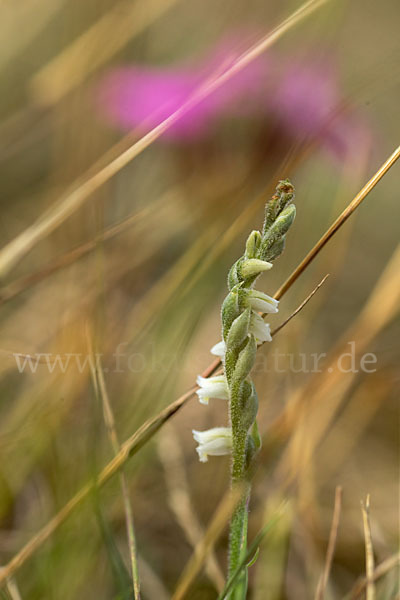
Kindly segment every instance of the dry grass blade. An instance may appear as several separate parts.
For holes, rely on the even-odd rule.
[[[20,278],[12,282],[6,287],[0,289],[0,305],[11,300],[28,289],[39,283],[56,272],[71,265],[97,248],[99,244],[105,242],[126,231],[144,218],[149,214],[159,209],[165,201],[164,196],[163,198],[114,225],[106,229],[93,239],[78,246],[49,262],[46,266],[35,272]]]
[[[196,547],[193,555],[184,569],[171,600],[182,600],[185,596],[195,578],[200,571],[209,553],[215,542],[225,527],[236,505],[240,499],[243,489],[238,485],[234,490],[230,491],[225,495],[217,508],[205,535]]]
[[[223,72],[201,85],[191,98],[173,113],[127,149],[115,157],[93,175],[83,179],[77,185],[73,186],[39,219],[6,245],[0,252],[0,277],[4,277],[16,263],[40,241],[55,229],[82,206],[85,201],[98,189],[156,140],[180,118],[210,94],[215,91],[269,48],[286,32],[329,0],[309,0],[255,45],[241,55],[233,65]]]
[[[346,403],[340,415],[335,422],[335,427],[328,431],[318,452],[318,458],[324,466],[324,472],[319,477],[319,485],[332,480],[340,467],[344,464],[357,445],[379,409],[383,406],[384,401],[390,396],[392,389],[390,374],[384,371],[369,374],[363,381],[353,393],[350,401]]]
[[[32,555],[68,518],[81,503],[88,498],[96,486],[102,486],[121,469],[128,459],[140,449],[160,428],[167,420],[171,418],[194,393],[198,386],[194,386],[157,415],[145,423],[127,440],[123,443],[119,452],[104,468],[99,475],[97,481],[87,483],[63,507],[10,561],[0,572],[0,585],[16,572]]]
[[[57,102],[65,95],[81,84],[89,76],[117,53],[130,41],[175,4],[177,0],[149,0],[144,4],[135,4],[130,1],[122,0],[113,6],[111,10],[105,14],[57,56],[46,65],[31,79],[30,86],[35,98],[45,105],[51,105]],[[115,34],[110,36],[111,30]],[[107,45],[103,42],[107,38]]]
[[[279,300],[284,293],[288,290],[307,267],[312,262],[319,252],[358,207],[380,180],[395,163],[400,156],[400,145],[385,162],[375,174],[360,191],[346,208],[339,216],[316,244],[290,276],[279,289],[274,297]]]
[[[18,587],[14,579],[9,579],[6,584],[5,589],[8,594],[10,600],[22,600]]]
[[[327,273],[320,282],[305,299],[295,310],[286,320],[271,332],[271,336],[275,335],[291,321],[306,305],[325,282],[329,276]]]
[[[280,474],[286,478],[287,484],[302,477],[307,479],[307,471],[312,461],[313,454],[325,435],[328,428],[355,379],[357,372],[347,372],[345,378],[343,372],[339,367],[339,357],[345,352],[349,340],[353,340],[356,348],[356,356],[360,356],[369,343],[394,317],[398,313],[400,297],[400,283],[398,277],[400,261],[400,247],[399,245],[378,281],[370,297],[355,321],[344,334],[326,360],[326,368],[308,381],[303,388],[295,390],[293,398],[276,428],[282,427],[285,436],[292,432],[288,446],[281,459],[279,468]],[[376,312],[376,306],[380,306],[380,311]],[[320,397],[324,397],[324,403],[320,402]]]
[[[101,471],[96,481],[88,483],[80,489],[48,523],[13,557],[0,573],[0,584],[2,584],[18,570],[33,554],[69,517],[80,504],[87,499],[95,488],[103,485],[120,470],[127,460],[141,448],[160,428],[168,419],[172,417],[195,392],[198,386],[194,386],[155,417],[147,421],[127,440],[123,443],[118,453]]]
[[[149,289],[144,295],[135,305],[131,314],[128,318],[126,324],[127,331],[135,331],[135,334],[138,338],[139,332],[143,332],[152,320],[159,312],[163,305],[164,307],[184,285],[186,280],[190,277],[197,264],[208,249],[212,247],[219,231],[215,226],[210,226],[201,234],[191,246]]]
[[[89,351],[92,358],[90,365],[93,383],[97,396],[101,399],[103,410],[104,418],[108,433],[115,455],[119,455],[120,445],[116,429],[114,416],[107,390],[100,358],[97,354],[97,360],[94,360],[94,355],[90,335],[88,335]],[[138,563],[132,510],[129,495],[129,488],[125,474],[121,471],[120,476],[120,482],[124,507],[130,557],[134,596],[135,600],[140,600],[140,584],[138,568]]]
[[[385,575],[394,568],[400,566],[400,553],[398,553],[392,556],[391,556],[378,565],[374,571],[372,577],[372,581],[376,581]],[[357,582],[352,589],[348,595],[346,595],[346,599],[352,600],[356,600],[363,592],[367,586],[368,582],[367,578],[363,578],[362,580]]]
[[[336,543],[339,524],[342,504],[342,488],[338,486],[335,491],[335,497],[334,510],[328,545],[324,570],[318,585],[317,591],[315,596],[315,600],[323,600],[329,577]]]
[[[2,46],[0,58],[0,69],[3,70],[5,66],[11,64],[16,57],[23,55],[24,52],[29,52],[29,48],[42,34],[55,14],[59,11],[62,6],[62,0],[36,0],[28,2],[14,3],[1,0],[0,5],[6,9],[1,13],[2,31]],[[13,33],[18,29],[18,36]]]
[[[368,495],[365,502],[361,502],[361,506],[363,522],[365,542],[366,572],[366,600],[375,600],[376,596],[374,581],[374,572],[375,568],[374,563],[374,557],[371,531],[369,515],[370,501],[370,496]]]

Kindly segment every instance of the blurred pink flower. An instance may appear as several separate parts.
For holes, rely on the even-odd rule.
[[[182,69],[164,70],[153,68],[127,67],[118,69],[111,73],[103,80],[100,101],[111,121],[115,124],[127,129],[136,127],[140,130],[153,128],[177,110],[187,101],[198,85],[196,76]],[[203,106],[197,106],[184,115],[165,133],[171,137],[179,138],[196,137],[203,132],[209,121],[209,115],[203,101]]]
[[[302,140],[309,137],[315,137],[319,139],[324,147],[338,157],[342,158],[349,153],[361,142],[365,144],[369,138],[368,129],[358,115],[343,109],[343,100],[341,96],[335,71],[331,64],[323,64],[309,61],[293,64],[285,70],[279,78],[275,88],[275,93],[271,100],[271,108],[283,128],[292,136]]]
[[[296,135],[304,137],[319,132],[328,120],[339,101],[337,85],[333,72],[330,68],[324,69],[319,65],[301,64],[293,64],[282,73],[275,88],[275,93],[271,100],[272,107],[285,126]]]
[[[127,129],[137,128],[140,132],[153,128],[185,104],[207,81],[211,81],[226,71],[237,59],[240,53],[238,44],[234,45],[232,39],[223,41],[216,49],[211,57],[199,63],[188,66],[160,68],[137,66],[122,67],[114,70],[104,77],[99,86],[99,101],[101,109],[114,125]],[[165,133],[166,137],[178,140],[196,138],[206,135],[211,129],[216,120],[227,114],[244,114],[249,112],[254,101],[260,97],[260,90],[266,78],[266,61],[258,59],[232,77],[223,85],[198,102],[184,113]]]
[[[367,130],[355,114],[345,114],[337,110],[343,103],[336,75],[332,66],[310,61],[288,63],[270,55],[261,56],[183,113],[164,134],[169,140],[186,141],[201,138],[211,133],[216,123],[227,116],[250,116],[259,118],[261,127],[267,126],[266,121],[277,121],[283,132],[296,139],[303,140],[309,137],[316,137],[328,151],[343,159],[354,147],[354,140],[365,140],[368,136]],[[248,46],[243,35],[236,34],[223,40],[207,58],[189,65],[163,68],[136,66],[118,68],[106,75],[100,83],[98,99],[101,111],[113,125],[128,130],[136,128],[139,132],[145,132],[157,125],[185,104],[207,81],[211,81],[229,69]]]

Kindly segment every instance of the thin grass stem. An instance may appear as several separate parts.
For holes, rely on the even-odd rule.
[[[329,539],[325,563],[324,569],[316,591],[315,600],[323,600],[328,582],[329,576],[331,569],[336,543],[342,505],[342,487],[337,485],[335,492],[335,499],[333,515]]]
[[[135,537],[133,515],[129,495],[129,489],[127,480],[125,474],[122,470],[119,476],[123,500],[130,558],[130,562],[133,584],[134,600],[140,600],[141,596],[140,591],[140,584],[138,566],[136,538]],[[97,354],[96,362],[91,361],[91,365],[92,377],[95,389],[102,402],[104,418],[107,430],[114,452],[116,457],[121,449],[116,429],[115,420],[104,377],[104,374],[99,356]],[[90,352],[92,357],[94,357],[89,337]]]
[[[376,594],[374,580],[374,574],[375,568],[373,547],[369,514],[370,502],[370,497],[368,494],[365,503],[362,500],[361,505],[364,531],[365,545],[366,577],[366,600],[375,600]]]

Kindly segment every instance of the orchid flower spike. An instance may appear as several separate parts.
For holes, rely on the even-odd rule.
[[[203,431],[198,431],[194,430],[192,431],[194,439],[198,444],[196,450],[199,456],[200,462],[208,462],[208,456],[217,456],[230,454],[232,447],[232,432],[231,428],[225,427],[217,427]]]
[[[266,206],[262,232],[253,230],[247,239],[244,254],[234,263],[229,271],[227,282],[229,292],[222,304],[221,315],[223,340],[211,348],[212,353],[222,357],[223,374],[206,379],[200,376],[196,379],[199,386],[197,393],[201,403],[208,404],[210,397],[227,398],[228,414],[231,427],[219,427],[201,432],[193,430],[193,435],[198,445],[196,449],[201,462],[206,462],[209,455],[231,454],[231,486],[239,484],[244,486],[241,500],[232,517],[230,528],[229,578],[239,570],[246,548],[248,502],[250,494],[249,468],[261,446],[261,438],[257,426],[258,397],[251,375],[256,359],[257,346],[272,339],[270,327],[258,313],[278,313],[278,300],[252,288],[261,273],[270,269],[273,261],[281,254],[284,248],[286,235],[295,217],[294,189],[289,180],[281,180],[276,188],[276,192]],[[240,598],[246,597],[246,572],[236,588],[240,593]],[[234,591],[233,595],[239,597]]]
[[[198,396],[200,403],[208,405],[210,398],[217,398],[227,400],[229,399],[229,392],[225,377],[224,375],[221,375],[208,378],[205,378],[199,375],[196,381],[200,388],[196,392]]]

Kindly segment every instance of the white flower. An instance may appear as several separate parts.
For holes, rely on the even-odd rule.
[[[198,431],[194,430],[192,431],[194,439],[198,444],[197,450],[200,462],[207,462],[208,458],[208,455],[215,456],[226,455],[231,453],[232,445],[232,432],[231,428],[225,427],[218,427],[204,431]]]
[[[275,299],[262,292],[255,290],[249,290],[247,293],[247,301],[250,306],[253,310],[258,311],[265,313],[274,313],[278,312],[278,306],[279,302]]]
[[[210,398],[218,398],[228,400],[229,398],[229,392],[227,384],[224,375],[216,376],[208,378],[204,378],[199,375],[196,380],[197,384],[201,387],[196,392],[198,396],[200,403],[208,405]]]
[[[256,339],[257,343],[268,342],[272,341],[270,326],[268,323],[264,322],[263,318],[256,312],[252,311],[250,322],[250,333],[252,333]]]
[[[213,346],[210,351],[213,355],[223,358],[225,356],[226,348],[225,342],[222,340]]]

